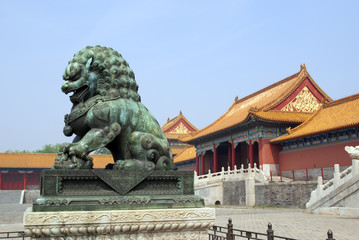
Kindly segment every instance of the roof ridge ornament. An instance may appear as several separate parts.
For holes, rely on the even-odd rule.
[[[301,64],[300,67],[301,70],[306,70],[306,65],[305,64]]]
[[[289,133],[287,134],[291,134],[292,130],[291,127],[287,127],[289,128],[286,128],[286,131]]]

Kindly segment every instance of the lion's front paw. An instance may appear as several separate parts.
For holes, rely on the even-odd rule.
[[[61,146],[61,147],[58,155],[55,160],[55,162],[53,168],[58,169],[76,169],[74,168],[83,169],[92,169],[93,167],[93,159],[87,155],[87,147],[80,144],[74,143],[72,144],[66,143]]]
[[[67,154],[61,153],[59,153],[55,160],[53,168],[56,169],[75,169],[77,167],[77,163]]]

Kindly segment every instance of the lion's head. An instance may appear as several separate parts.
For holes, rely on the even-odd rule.
[[[75,93],[70,98],[75,105],[97,95],[126,98],[130,98],[136,101],[140,101],[140,97],[138,93],[138,86],[135,80],[134,74],[129,65],[118,52],[110,48],[98,46],[92,47],[88,46],[75,54],[72,60],[70,60],[68,65],[65,70],[63,77],[65,81],[61,88],[63,92],[67,94],[71,92]]]

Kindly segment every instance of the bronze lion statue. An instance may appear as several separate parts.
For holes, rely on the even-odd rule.
[[[141,102],[138,92],[138,86],[135,80],[135,76],[129,65],[118,52],[110,48],[98,46],[92,47],[88,46],[75,54],[68,64],[63,75],[64,83],[61,88],[65,94],[74,93],[69,97],[73,105],[70,113],[65,116],[64,134],[67,136],[76,135],[72,143],[63,144],[55,160],[54,169],[91,169],[93,165],[92,158],[87,155],[97,149],[104,147],[111,151],[115,163],[109,165],[112,169],[155,170],[175,170],[171,151],[168,142],[157,121],[154,117]]]

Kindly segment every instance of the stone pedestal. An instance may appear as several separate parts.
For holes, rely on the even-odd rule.
[[[141,239],[145,240],[149,239],[153,240],[166,239],[208,239],[207,229],[213,226],[215,217],[215,209],[211,208],[195,208],[161,209],[131,210],[91,211],[73,211],[51,212],[34,212],[29,207],[24,214],[24,222],[25,234],[33,239],[65,239],[69,240],[82,239]]]

